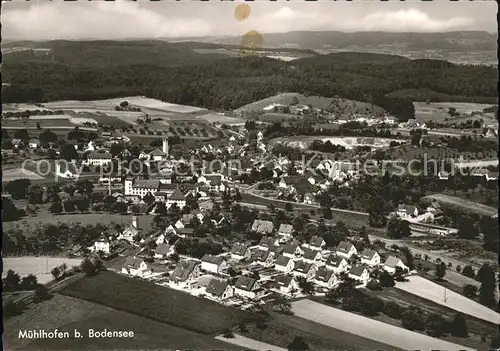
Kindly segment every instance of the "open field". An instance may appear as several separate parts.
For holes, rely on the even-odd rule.
[[[42,128],[59,129],[73,129],[76,125],[70,121],[71,116],[67,115],[53,115],[51,116],[44,116],[51,118],[39,119],[40,120],[32,119],[10,119],[10,118],[2,120],[2,128],[7,129],[37,129],[37,123],[39,123]]]
[[[410,276],[408,282],[397,282],[396,285],[397,288],[424,298],[439,304],[447,306],[455,310],[496,324],[500,324],[500,314],[478,303],[452,291],[447,290],[446,294],[447,300],[446,302],[443,301],[444,297],[444,288],[430,281],[419,276]]]
[[[142,349],[169,349],[238,350],[238,348],[208,336],[192,332],[135,315],[79,299],[56,294],[52,299],[32,306],[21,315],[4,320],[4,349],[15,350],[100,350],[123,349],[135,350]],[[83,338],[77,340],[73,338],[65,339],[45,339],[31,340],[18,338],[19,331],[41,329],[49,331],[56,329],[72,332],[76,329],[84,334]],[[88,338],[88,329],[101,330],[106,329],[111,330],[134,331],[134,338]]]
[[[233,125],[244,124],[246,120],[238,117],[232,117],[226,116],[225,117],[223,113],[212,113],[208,114],[204,114],[196,117],[196,119],[207,121],[211,123],[217,123],[231,125]]]
[[[460,345],[448,342],[384,323],[375,320],[321,304],[307,299],[292,303],[292,309],[296,316],[304,318],[338,329],[355,334],[399,348],[409,350],[419,349],[420,350],[474,350]]]
[[[343,98],[331,98],[316,96],[307,96],[297,93],[281,93],[246,105],[239,108],[237,111],[245,112],[256,111],[262,111],[263,108],[275,103],[291,106],[295,97],[297,99],[298,105],[306,105],[310,104],[314,108],[324,109],[331,108],[336,113],[349,115],[352,114],[364,113],[373,111],[375,113],[383,113],[383,109],[377,106],[368,103],[345,99]]]
[[[420,159],[424,157],[429,161],[433,159],[440,160],[446,159],[451,161],[460,159],[461,157],[465,160],[477,160],[479,157],[485,160],[480,161],[463,162],[472,166],[476,165],[476,162],[480,162],[478,165],[484,164],[489,165],[490,163],[498,165],[498,157],[496,154],[496,150],[487,150],[483,152],[474,153],[466,152],[461,152],[457,150],[446,147],[417,147],[408,144],[386,150],[386,159],[399,160],[408,162],[414,159]],[[454,162],[455,167],[461,163]],[[437,166],[441,166],[439,162]]]
[[[158,321],[170,324],[190,330],[207,334],[218,332],[241,323],[249,322],[256,319],[256,316],[248,312],[225,306],[209,300],[195,297],[183,292],[159,286],[152,283],[124,276],[110,272],[103,272],[94,277],[82,279],[62,290],[63,294],[102,304]]]
[[[301,118],[302,116],[295,114],[287,113],[269,112],[258,116],[258,121],[263,122],[267,122],[271,123],[275,122],[279,122]]]
[[[43,179],[43,177],[34,172],[31,171],[26,169],[20,168],[16,168],[14,169],[10,169],[2,170],[2,183],[4,182],[8,182],[13,180],[25,178],[26,179],[34,180],[38,180]]]
[[[451,121],[456,120],[450,116],[448,112],[450,108],[455,108],[457,113],[470,115],[473,112],[480,112],[484,109],[493,106],[488,104],[467,103],[453,102],[432,102],[428,104],[425,102],[414,102],[415,112],[415,117],[417,120],[426,121],[431,120],[437,122],[444,122],[446,117]],[[472,116],[468,119],[478,119],[480,118],[489,119],[479,115]]]
[[[439,194],[434,194],[423,197],[421,201],[429,201],[427,202],[437,201],[441,206],[446,207],[452,208],[466,212],[474,213],[480,215],[484,215],[491,216],[498,213],[498,209],[493,207],[482,204],[465,199],[460,198],[448,195],[437,193]]]
[[[345,350],[397,350],[388,345],[337,329],[306,319],[292,315],[286,315],[273,312],[266,321],[266,328],[259,329],[255,324],[248,324],[243,332],[237,329],[236,332],[255,341],[255,340],[280,347],[286,348],[295,336],[302,336],[309,345],[311,349],[316,351]],[[258,350],[268,350],[263,347]]]
[[[26,103],[9,103],[7,104],[2,104],[2,108],[3,112],[17,112],[34,111],[38,110],[43,111],[51,111],[51,109],[37,106],[37,105]]]
[[[334,145],[339,145],[344,147],[347,149],[352,149],[361,146],[368,146],[372,148],[381,148],[388,147],[391,141],[401,142],[405,142],[405,140],[399,139],[378,138],[370,137],[341,137],[319,136],[293,136],[289,137],[280,137],[271,140],[269,144],[271,147],[278,143],[281,144],[302,149],[307,149],[313,141],[318,140],[325,142],[329,141]]]
[[[68,268],[80,264],[81,259],[66,258],[60,257],[36,257],[28,256],[24,257],[3,257],[3,267],[2,278],[6,277],[6,272],[11,269],[17,273],[22,277],[33,273],[37,278],[38,283],[43,284],[47,283],[53,279],[53,278],[50,272],[53,268],[62,265],[64,262]]]

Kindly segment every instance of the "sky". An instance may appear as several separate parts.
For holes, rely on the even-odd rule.
[[[463,30],[497,31],[497,4],[493,1],[455,2],[436,0],[427,2],[415,1],[395,1],[385,2],[361,0],[354,2],[306,2],[299,0],[272,2],[267,1],[249,2],[250,12],[247,18],[239,21],[235,16],[235,9],[244,1],[212,2],[185,1],[137,2],[124,1],[116,2],[89,1],[67,2],[56,0],[49,2],[3,2],[2,7],[2,38],[9,40],[94,39],[120,39],[196,37],[205,36],[237,36],[253,30],[263,33],[285,32],[297,30],[379,31],[400,32],[441,32]]]

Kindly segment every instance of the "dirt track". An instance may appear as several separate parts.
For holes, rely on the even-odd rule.
[[[295,315],[307,319],[370,339],[374,340],[403,349],[409,350],[413,350],[417,349],[422,350],[474,350],[464,346],[448,342],[384,323],[348,312],[308,300],[301,300],[292,303],[292,308]]]

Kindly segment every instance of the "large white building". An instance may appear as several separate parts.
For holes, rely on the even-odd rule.
[[[87,155],[87,159],[86,163],[89,165],[94,166],[103,166],[108,164],[112,162],[112,156],[109,152],[100,150],[96,150],[98,151],[90,151]]]

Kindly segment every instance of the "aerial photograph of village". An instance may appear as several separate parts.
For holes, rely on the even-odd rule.
[[[2,268],[3,350],[252,350],[256,351],[407,350],[500,350],[499,252],[497,3],[493,2],[139,2],[6,2],[2,4]]]

